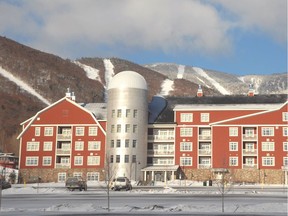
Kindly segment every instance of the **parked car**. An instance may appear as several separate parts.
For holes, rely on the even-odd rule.
[[[76,190],[74,189],[79,189],[80,191],[84,190],[87,191],[87,184],[85,180],[83,178],[79,177],[69,177],[66,179],[65,186],[65,187],[71,191]]]
[[[11,184],[8,182],[4,180],[0,180],[0,184],[2,188],[2,190],[6,189],[11,188]]]
[[[132,190],[132,186],[130,180],[126,177],[120,177],[113,179],[113,180],[110,185],[110,189],[115,191],[123,189],[128,190]]]

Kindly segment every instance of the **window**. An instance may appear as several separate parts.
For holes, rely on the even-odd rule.
[[[288,127],[283,127],[283,136],[288,136]]]
[[[193,114],[191,113],[181,113],[180,116],[180,121],[183,122],[193,122]]]
[[[262,136],[274,136],[274,128],[272,127],[262,127]]]
[[[66,180],[66,173],[65,172],[61,172],[59,173],[58,174],[58,182],[65,182]]]
[[[128,133],[130,132],[130,124],[126,124],[125,127],[125,132]]]
[[[25,162],[26,166],[38,166],[38,157],[34,156],[36,157],[26,157],[26,164]]]
[[[136,155],[132,155],[132,163],[136,163]]]
[[[192,157],[180,157],[180,166],[192,166]]]
[[[133,110],[133,116],[135,119],[138,115],[138,110]]]
[[[121,124],[117,124],[117,133],[121,133]]]
[[[283,112],[282,115],[282,120],[284,121],[288,121],[288,112]]]
[[[82,177],[82,172],[73,172],[73,177]]]
[[[41,128],[39,127],[35,127],[35,136],[40,136]]]
[[[84,136],[84,127],[76,127],[76,131],[74,132],[76,132],[76,136]]]
[[[111,117],[114,118],[115,116],[115,110],[112,110]]]
[[[111,133],[114,133],[115,131],[115,125],[111,125]]]
[[[50,166],[52,163],[52,157],[50,156],[44,156],[43,159],[43,166]]]
[[[137,142],[137,140],[133,140],[132,145],[133,148],[136,148]]]
[[[180,136],[183,137],[193,136],[192,131],[193,133],[193,128],[180,128]]]
[[[120,118],[122,117],[122,111],[123,110],[119,109],[117,111],[117,117]]]
[[[116,163],[120,163],[120,155],[116,155]]]
[[[288,166],[288,157],[283,157],[283,166]]]
[[[97,172],[87,172],[87,181],[91,181],[89,182],[94,181],[99,181],[99,173]]]
[[[75,166],[79,165],[83,165],[83,156],[74,156],[74,165],[77,165]]]
[[[87,165],[99,165],[100,163],[100,157],[98,156],[88,156],[87,160],[88,158]]]
[[[274,151],[274,142],[262,142],[262,151]]]
[[[45,127],[44,130],[44,136],[53,136],[53,127]]]
[[[200,116],[200,121],[203,122],[209,122],[210,120],[210,114],[208,113],[201,113]]]
[[[288,142],[283,142],[283,151],[288,151]]]
[[[129,163],[129,155],[125,155],[124,161],[125,163]]]
[[[39,142],[27,142],[27,149],[25,150],[30,151],[39,151]]]
[[[125,148],[129,148],[129,139],[125,139]]]
[[[89,136],[97,136],[98,131],[98,127],[89,127]]]
[[[111,140],[110,143],[110,147],[113,148],[114,148],[114,140]]]
[[[83,151],[84,147],[84,142],[82,141],[76,141],[75,144],[75,150],[78,151]]]
[[[238,128],[236,127],[229,127],[229,136],[238,136]]]
[[[62,161],[59,163],[63,164],[67,164],[66,165],[70,164],[70,158],[68,157],[61,157],[60,161]]]
[[[52,151],[52,142],[44,142],[43,146],[44,144],[43,149],[45,151]]]
[[[89,141],[88,144],[88,150],[100,150],[101,142],[99,141]]]
[[[121,140],[119,139],[117,139],[116,146],[118,148],[122,147],[121,146]]]
[[[126,109],[126,116],[128,119],[131,115],[131,110],[130,109]]]
[[[110,163],[113,163],[114,161],[114,156],[112,154],[110,157]]]
[[[263,157],[262,160],[262,165],[265,166],[274,166],[275,162],[275,158],[273,157]]]
[[[229,166],[238,166],[238,157],[229,157]]]
[[[137,133],[138,126],[137,125],[133,125],[133,133]]]
[[[180,142],[180,151],[192,151],[192,142]]]
[[[229,151],[238,151],[238,142],[229,142]]]

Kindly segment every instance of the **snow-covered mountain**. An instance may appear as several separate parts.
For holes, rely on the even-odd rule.
[[[5,142],[18,142],[10,138],[19,133],[20,123],[34,115],[37,111],[58,100],[64,96],[68,87],[75,93],[77,102],[87,103],[98,102],[106,102],[107,98],[107,94],[106,90],[112,77],[116,74],[122,71],[129,70],[135,71],[142,75],[146,80],[149,88],[148,95],[148,100],[151,100],[154,95],[158,95],[174,97],[195,97],[199,85],[201,85],[205,96],[212,96],[242,94],[247,94],[249,83],[253,83],[256,89],[256,93],[262,94],[275,93],[287,93],[287,73],[264,76],[251,76],[238,77],[234,75],[205,69],[198,67],[163,63],[147,65],[140,65],[126,60],[115,58],[83,58],[75,60],[63,59],[57,56],[28,47],[6,38],[0,36],[0,121],[0,152],[3,148]]]

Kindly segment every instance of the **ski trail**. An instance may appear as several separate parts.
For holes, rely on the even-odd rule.
[[[185,66],[183,65],[179,65],[178,69],[177,78],[178,79],[183,79],[185,68]]]
[[[203,69],[197,67],[193,67],[193,70],[201,76],[207,79],[221,94],[225,95],[229,95],[232,94],[228,91],[216,81],[209,76]]]
[[[34,96],[38,98],[39,100],[48,105],[50,105],[50,102],[46,99],[43,97],[38,93],[31,87],[28,84],[16,77],[12,74],[4,69],[0,66],[0,74],[4,77],[15,83],[17,85],[22,89]]]
[[[169,92],[174,90],[173,85],[174,83],[175,82],[169,79],[166,79],[162,82],[160,95],[169,95]]]
[[[107,102],[107,89],[109,85],[109,83],[113,76],[115,75],[114,70],[114,66],[111,61],[110,59],[104,59],[103,61],[105,69],[105,81],[106,85],[104,86],[105,90],[104,97],[104,101]]]
[[[99,70],[90,66],[83,64],[77,61],[74,61],[72,62],[79,66],[86,72],[86,76],[90,79],[99,81],[101,84],[101,81],[99,75]]]

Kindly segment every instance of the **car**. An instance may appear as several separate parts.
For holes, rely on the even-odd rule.
[[[118,177],[114,179],[113,180],[110,185],[110,189],[115,191],[123,189],[128,190],[132,190],[132,186],[130,180],[126,177]]]
[[[2,190],[6,189],[11,188],[11,184],[8,182],[4,180],[0,180],[0,185]]]
[[[83,178],[79,177],[69,177],[66,179],[65,186],[65,187],[71,191],[76,190],[74,189],[79,189],[80,191],[85,190],[83,191],[87,191],[87,184],[85,180]]]

